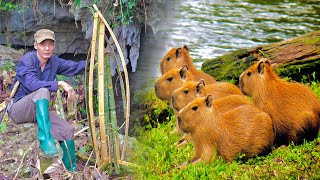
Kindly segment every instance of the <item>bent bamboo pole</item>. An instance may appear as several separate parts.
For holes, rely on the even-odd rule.
[[[104,34],[105,28],[104,24],[101,20],[99,26],[99,27],[98,56],[98,99],[103,100],[99,102],[99,112],[100,128],[101,148],[101,154],[102,164],[105,164],[108,160],[108,148],[106,136],[105,119],[105,111],[104,107],[105,105],[103,99],[105,98],[104,95],[105,84],[104,81]]]
[[[93,106],[93,81],[94,67],[95,53],[96,45],[96,41],[98,22],[98,14],[96,13],[94,13],[93,30],[93,32],[91,46],[90,66],[89,69],[89,80],[88,84],[89,88],[88,91],[89,100],[88,98],[89,104],[90,124],[91,125],[92,135],[92,139],[95,151],[97,164],[100,166],[100,155],[98,147],[97,140],[95,125],[94,111]]]
[[[128,74],[127,70],[126,65],[122,51],[116,37],[115,36],[111,28],[95,4],[93,4],[93,8],[95,9],[98,14],[100,18],[104,23],[108,30],[114,41],[116,46],[119,53],[123,68],[125,77],[126,85],[126,91],[127,101],[126,105],[127,105],[126,111],[127,109],[126,116],[126,124],[124,141],[123,146],[121,157],[121,160],[123,160],[125,156],[125,150],[128,138],[129,121],[130,111],[130,94],[129,81]]]

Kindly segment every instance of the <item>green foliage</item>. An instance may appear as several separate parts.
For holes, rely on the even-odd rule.
[[[250,159],[244,162],[239,158],[229,163],[225,162],[220,158],[217,160],[212,160],[209,164],[199,163],[194,165],[189,164],[184,168],[179,170],[179,166],[193,157],[193,146],[191,143],[178,149],[177,143],[181,136],[172,132],[175,128],[175,121],[173,116],[168,124],[159,124],[156,128],[148,129],[140,128],[137,138],[138,140],[138,145],[134,147],[133,152],[135,152],[129,161],[141,166],[134,170],[134,179],[224,179],[312,179],[320,179],[319,171],[320,163],[320,135],[314,140],[310,142],[305,142],[301,145],[297,145],[291,144],[287,147],[282,147],[273,149],[272,153],[265,156],[259,156]],[[152,101],[154,101],[157,107],[165,108],[169,108],[166,102],[162,102],[156,99],[153,94],[149,92],[141,93],[140,100],[144,103],[153,106]],[[311,82],[311,88],[320,96],[320,83],[315,82]]]
[[[140,0],[122,0],[117,2],[117,4],[113,1],[109,1],[103,3],[107,4],[103,7],[107,9],[106,10],[104,16],[106,19],[111,21],[113,27],[117,27],[123,24],[124,25],[129,25],[133,23],[133,22],[137,22],[141,23],[144,22],[146,14],[145,13],[144,5],[142,5],[142,1]],[[75,3],[76,7],[87,6],[82,4],[82,0],[75,0]],[[92,4],[102,4],[103,2],[102,0],[94,0]]]
[[[134,96],[134,101],[144,105],[146,108],[146,112],[144,116],[144,123],[142,123],[145,127],[145,128],[149,129],[155,126],[161,125],[158,123],[171,121],[174,117],[173,112],[171,108],[168,104],[168,102],[162,101],[156,97],[154,88],[150,88],[152,89],[144,90],[145,89],[136,92]]]
[[[0,10],[5,11],[13,11],[19,7],[19,3],[14,3],[10,2],[0,1]]]
[[[1,133],[5,133],[7,130],[7,126],[5,121],[4,123],[4,119],[3,121],[0,125],[0,127]]]
[[[9,61],[5,62],[4,66],[0,67],[1,70],[4,71],[12,71],[15,66],[15,65],[12,61]]]

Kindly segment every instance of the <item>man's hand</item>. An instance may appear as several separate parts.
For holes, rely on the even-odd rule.
[[[63,81],[58,81],[58,86],[62,87],[68,94],[68,100],[74,100],[76,98],[76,94],[73,88],[67,83]]]

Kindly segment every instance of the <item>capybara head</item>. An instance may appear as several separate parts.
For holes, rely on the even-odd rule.
[[[169,71],[160,77],[155,84],[155,91],[158,98],[162,100],[170,100],[171,98],[171,96],[175,89],[176,89],[182,86],[188,79],[187,80],[188,72],[188,68],[187,66],[183,66],[180,68],[175,68]]]
[[[200,80],[199,82],[191,81],[186,82],[183,86],[175,90],[172,95],[171,102],[174,109],[178,111],[180,110],[190,102],[196,98],[197,97],[201,96],[201,94],[205,85],[205,84],[204,80]]]
[[[190,102],[190,103],[179,111],[178,120],[178,125],[181,130],[185,133],[190,133],[194,132],[197,128],[198,127],[204,127],[202,123],[205,123],[206,119],[213,119],[214,111],[213,107],[212,109],[213,103],[213,99],[211,95],[206,96],[208,97],[199,97]]]
[[[185,62],[187,61],[186,60],[182,54],[183,53],[187,53],[188,55],[189,50],[187,46],[185,45],[181,48],[172,48],[162,59],[160,63],[160,66],[161,74],[164,74],[170,70],[174,68],[178,68],[185,64],[189,64]]]
[[[273,71],[270,66],[270,62],[266,59],[264,58],[257,62],[240,75],[240,88],[244,94],[249,95],[247,96],[252,96],[252,92],[256,90],[258,88],[264,88],[266,81],[271,81],[269,80],[278,78],[276,74]]]

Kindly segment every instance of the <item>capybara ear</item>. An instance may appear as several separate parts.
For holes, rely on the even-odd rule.
[[[258,72],[259,74],[263,74],[264,72],[264,62],[262,61],[260,61],[258,65]]]
[[[185,79],[186,78],[186,74],[188,69],[187,65],[184,65],[181,67],[180,74],[181,79]]]
[[[189,47],[188,49],[187,45],[183,45],[183,47],[189,54]]]
[[[197,83],[196,90],[197,94],[200,94],[202,91],[205,85],[204,79],[201,79],[198,84]]]
[[[213,99],[211,95],[208,95],[205,100],[206,104],[206,106],[207,108],[211,108]]]
[[[176,58],[180,58],[182,54],[182,52],[181,48],[177,48],[176,53]]]

